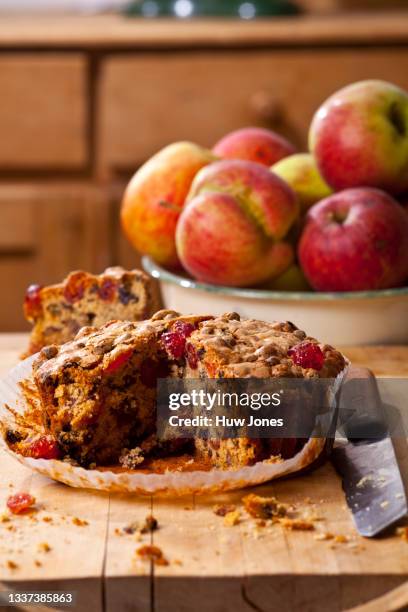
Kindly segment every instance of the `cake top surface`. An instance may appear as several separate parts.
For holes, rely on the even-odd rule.
[[[163,346],[164,333],[178,335],[181,323],[191,324],[192,328],[187,339],[187,344],[194,353],[198,362],[205,367],[208,375],[243,377],[252,376],[260,377],[279,376],[335,376],[345,367],[345,360],[341,354],[330,346],[317,343],[315,339],[307,337],[305,333],[289,322],[266,322],[250,319],[241,319],[237,313],[227,313],[219,317],[203,316],[183,316],[173,311],[161,310],[150,319],[139,322],[113,321],[99,328],[85,327],[78,334],[74,340],[59,347],[55,346],[46,347],[41,352],[34,367],[38,375],[56,373],[62,368],[74,363],[85,369],[92,369],[103,363],[104,368],[121,354],[158,340],[162,337],[161,345]],[[302,367],[302,361],[290,354],[291,350],[300,345],[314,349],[321,357],[321,364],[317,367]],[[211,365],[218,369],[218,374],[211,372]]]

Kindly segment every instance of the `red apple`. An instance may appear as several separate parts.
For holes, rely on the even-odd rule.
[[[302,234],[298,249],[299,260],[306,277],[313,288],[319,291],[349,291],[382,289],[400,286],[408,279],[408,217],[400,205],[389,195],[379,190],[371,188],[357,188],[340,192],[325,199],[310,209],[306,217],[306,224]]]
[[[177,252],[184,267],[192,276],[201,281],[220,285],[239,286],[248,286],[257,284],[269,278],[282,274],[291,264],[294,258],[293,247],[287,242],[270,240],[232,194],[209,192],[193,198],[183,211],[178,222],[176,233]]]
[[[354,187],[368,186],[383,189],[391,193],[400,193],[408,189],[408,94],[395,85],[380,80],[367,80],[345,87],[333,95],[320,107],[315,115],[310,128],[309,141],[310,150],[315,157],[320,171],[327,183],[336,190]]]
[[[213,151],[216,156],[226,159],[240,159],[259,163],[269,167],[281,159],[290,155],[296,152],[295,147],[287,140],[273,131],[261,128],[251,127],[247,127],[232,132],[223,137],[214,147]]]
[[[405,195],[399,197],[399,201],[403,208],[406,212],[408,215],[408,196],[407,194],[403,194]]]

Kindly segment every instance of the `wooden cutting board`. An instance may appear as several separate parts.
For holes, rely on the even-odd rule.
[[[330,463],[303,477],[278,481],[253,489],[257,494],[275,495],[283,502],[294,504],[300,512],[321,517],[313,531],[286,531],[279,525],[260,527],[242,511],[242,521],[230,528],[212,511],[216,503],[240,505],[244,491],[209,497],[191,497],[172,500],[144,498],[71,489],[32,472],[16,462],[4,452],[0,450],[0,588],[60,590],[74,590],[77,594],[77,610],[86,612],[119,611],[190,612],[267,612],[276,610],[329,611],[349,609],[379,597],[398,587],[395,595],[388,595],[371,609],[379,611],[397,609],[389,601],[404,600],[408,570],[408,543],[395,534],[375,540],[365,540],[356,534],[344,498],[339,479]],[[370,367],[380,376],[408,376],[408,347],[344,348],[348,357],[356,364]],[[1,514],[10,493],[26,490],[37,498],[38,511],[30,516],[13,517],[9,522],[1,522]],[[15,364],[27,338],[21,334],[0,334],[0,375]],[[169,564],[165,566],[153,566],[137,557],[136,549],[151,542],[160,547]],[[151,512],[159,522],[159,529],[151,535],[125,534],[122,528],[134,522],[141,522]],[[399,456],[404,475],[408,480],[408,457],[405,445],[400,445]],[[346,537],[346,542],[319,539],[324,532]]]

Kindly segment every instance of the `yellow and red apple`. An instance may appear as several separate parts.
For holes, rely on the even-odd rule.
[[[157,262],[169,267],[178,266],[178,261],[175,244],[175,231],[177,222],[193,180],[197,172],[215,159],[214,155],[209,151],[189,142],[179,142],[166,147],[144,164],[135,174],[131,180],[125,192],[122,203],[121,216],[122,225],[126,235],[131,243],[140,253],[148,254]]]

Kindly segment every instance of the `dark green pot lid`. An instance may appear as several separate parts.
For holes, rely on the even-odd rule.
[[[286,15],[292,15],[300,13],[299,8],[293,0],[174,0],[139,0],[130,3],[124,13],[131,16],[136,16],[152,18],[157,17],[191,18],[196,17],[233,17],[248,20],[259,17]]]

